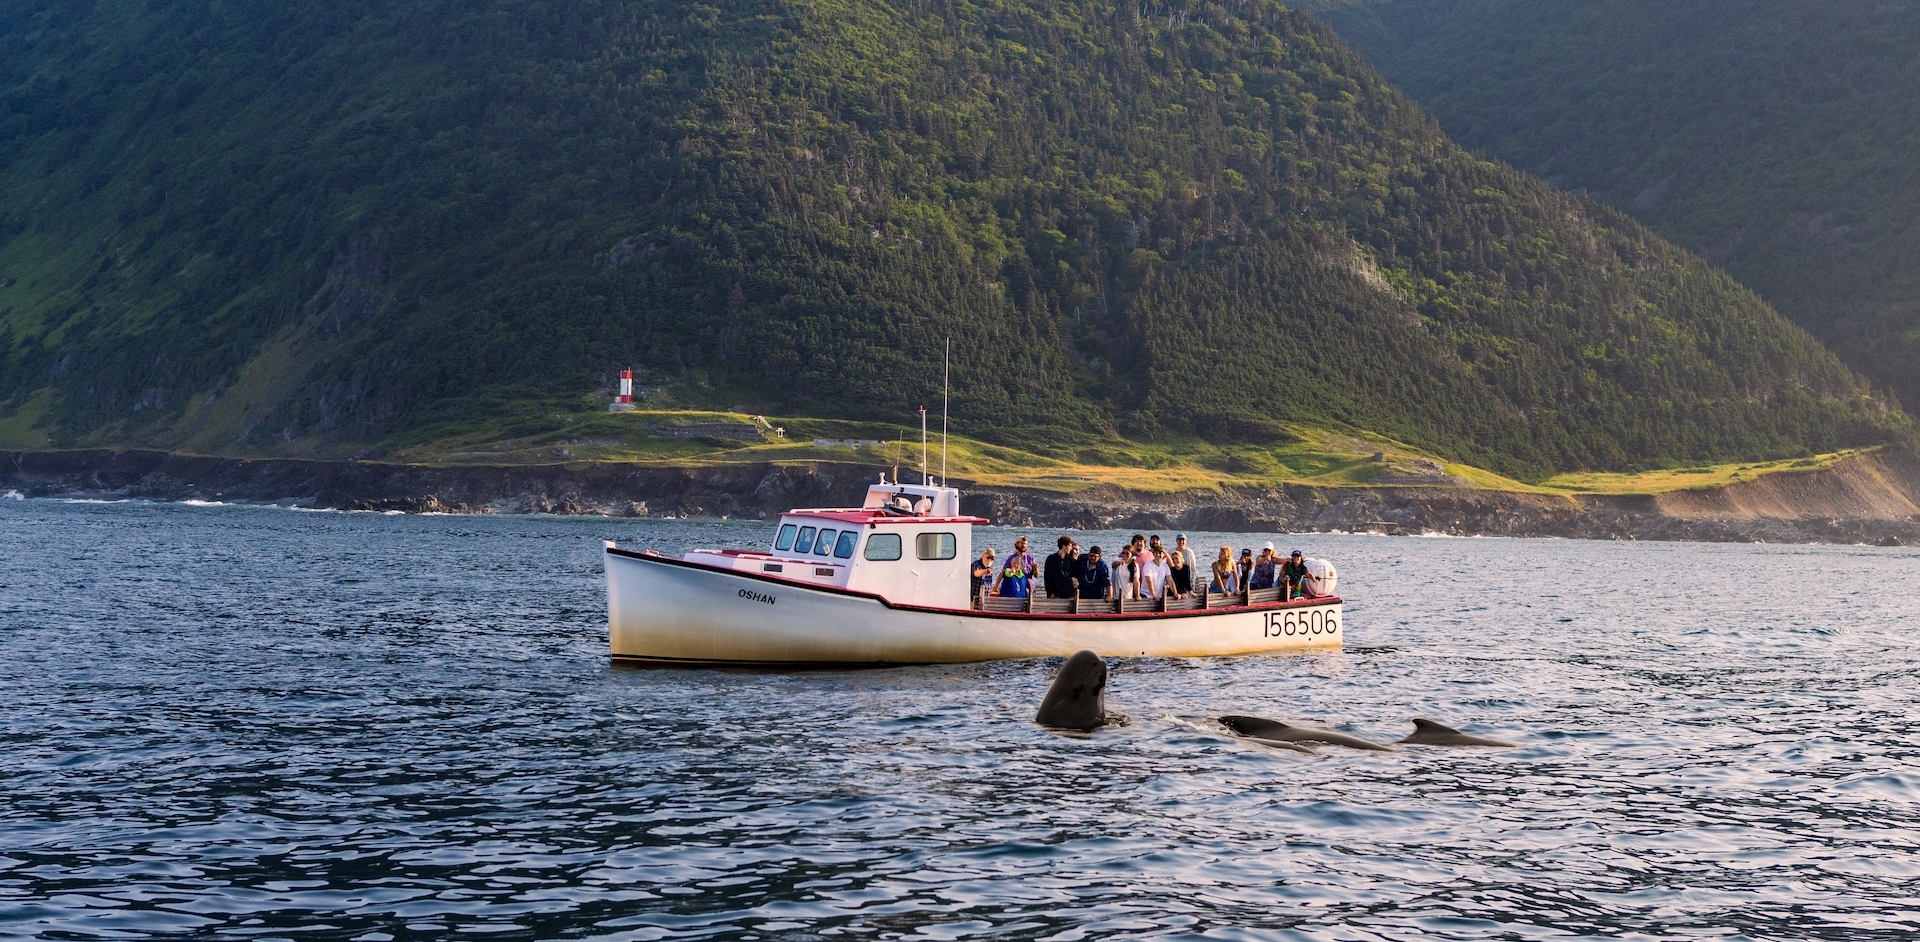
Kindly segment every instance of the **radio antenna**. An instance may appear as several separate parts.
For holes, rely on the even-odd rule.
[[[949,398],[951,363],[951,340],[949,336],[946,340],[945,364],[943,372],[942,449],[941,478],[941,486],[945,487],[947,483],[948,430],[949,420]]]
[[[921,467],[923,479],[923,486],[931,484],[928,466],[928,414],[925,406],[919,406],[918,410],[922,426],[922,439],[923,449]]]

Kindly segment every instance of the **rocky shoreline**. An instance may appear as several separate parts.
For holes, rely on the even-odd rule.
[[[1393,485],[1330,488],[1295,485],[1171,493],[1139,493],[1101,484],[1070,495],[1034,489],[963,486],[967,510],[1015,526],[1297,532],[1359,532],[1642,540],[1863,543],[1920,546],[1920,449],[1906,443],[1849,459],[1827,469],[1782,473],[1723,487],[1654,495],[1538,495],[1455,486]],[[189,456],[153,451],[0,452],[0,489],[36,497],[106,497],[276,503],[344,510],[461,513],[528,513],[765,518],[795,506],[833,506],[856,500],[870,479],[871,467],[830,462],[667,468],[614,464],[515,466],[429,466],[370,461],[320,461]]]

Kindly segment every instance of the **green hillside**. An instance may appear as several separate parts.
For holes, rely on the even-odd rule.
[[[1577,4],[1513,0],[1314,0],[1313,6],[1462,143],[1618,207],[1727,270],[1909,406],[1920,403],[1920,159],[1920,69],[1920,5],[1869,0],[1591,0]]]
[[[116,443],[238,453],[379,454],[469,438],[512,406],[577,401],[629,363],[677,406],[895,421],[938,393],[941,338],[955,338],[955,414],[1007,445],[1100,438],[1284,442],[1290,426],[1363,430],[1512,476],[1809,454],[1884,440],[1908,423],[1827,352],[1726,276],[1612,211],[1460,150],[1321,25],[1273,3],[966,2],[339,0],[322,5],[163,0],[18,0],[0,15],[0,431],[53,446]]]

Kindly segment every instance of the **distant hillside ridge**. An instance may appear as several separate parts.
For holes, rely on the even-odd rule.
[[[1541,3],[1524,0],[1311,0],[1307,8],[1322,16],[1464,144],[1614,206],[1727,270],[1911,408],[1920,403],[1920,144],[1920,5],[1869,0],[1593,0],[1581,3]]]
[[[215,4],[197,0],[20,0],[0,18],[0,439],[16,448],[128,445],[231,454],[369,455],[470,429],[527,400],[576,401],[628,364],[673,396],[762,411],[893,420],[938,396],[942,339],[955,338],[955,414],[1003,439],[1066,446],[1090,436],[1278,441],[1283,423],[1366,429],[1515,476],[1808,453],[1887,440],[1909,420],[1748,290],[1619,214],[1462,151],[1318,22],[1276,4],[777,0],[533,3],[522,0],[336,0],[323,6]]]

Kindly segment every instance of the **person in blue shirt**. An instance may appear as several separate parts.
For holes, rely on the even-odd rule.
[[[1039,568],[1036,560],[1028,551],[1028,539],[1024,536],[1019,536],[1014,543],[1013,553],[1009,555],[1005,564],[1007,568],[1019,568],[1025,577],[1030,581],[1039,575]]]
[[[1007,564],[1001,571],[998,586],[998,595],[1003,598],[1028,598],[1030,593],[1031,570],[1021,558],[1026,555],[1022,552],[1017,552],[1009,556]]]
[[[1110,567],[1103,561],[1101,547],[1093,546],[1085,558],[1079,577],[1079,597],[1083,599],[1106,599],[1112,585]]]

